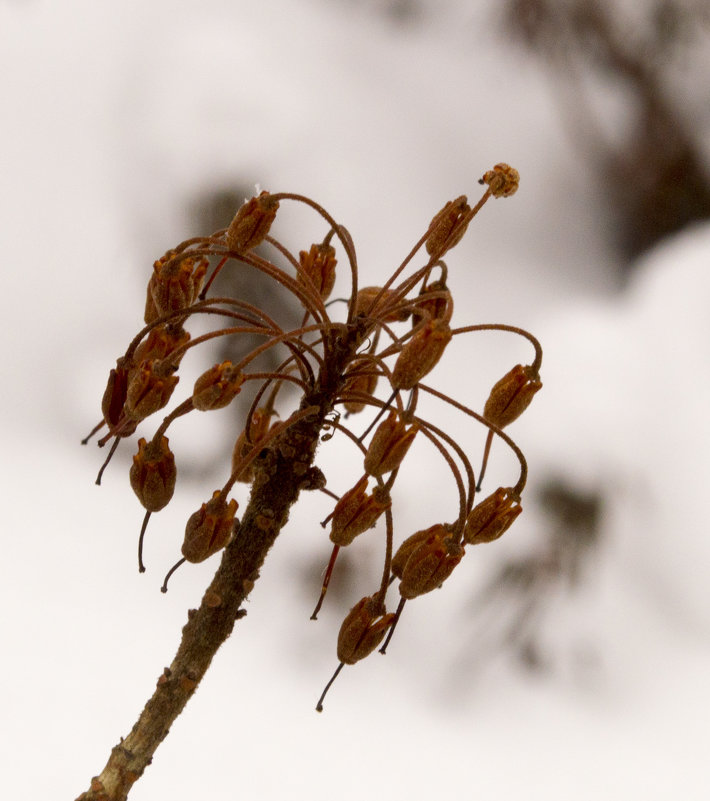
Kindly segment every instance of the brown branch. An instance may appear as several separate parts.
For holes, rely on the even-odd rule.
[[[314,405],[314,413],[286,430],[260,460],[250,499],[237,534],[225,550],[215,577],[205,593],[199,609],[190,610],[177,653],[169,668],[165,668],[157,683],[156,690],[145,706],[129,735],[112,749],[108,762],[99,776],[93,778],[89,790],[78,797],[77,801],[123,801],[151,761],[156,749],[167,735],[171,726],[194,693],[218,649],[230,635],[237,620],[246,614],[241,605],[254,586],[265,557],[288,518],[288,512],[301,490],[307,486],[321,427],[331,407],[327,395],[322,395],[313,404],[313,399],[304,400],[301,409]]]

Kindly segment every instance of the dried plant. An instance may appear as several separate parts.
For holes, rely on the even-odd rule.
[[[384,519],[382,580],[347,613],[337,639],[338,667],[326,690],[341,670],[371,654],[386,637],[383,654],[406,602],[441,586],[463,558],[466,547],[499,538],[519,514],[528,469],[522,452],[502,429],[523,412],[540,386],[541,346],[523,329],[501,324],[481,324],[452,328],[453,299],[446,283],[445,254],[461,240],[471,220],[489,198],[510,196],[518,189],[518,172],[500,163],[479,180],[487,189],[472,209],[464,196],[446,204],[384,285],[360,288],[355,250],[349,232],[318,204],[299,194],[262,192],[243,205],[227,229],[183,242],[156,262],[146,291],[145,324],[112,369],[102,403],[103,419],[94,430],[107,429],[99,444],[113,443],[97,483],[119,441],[132,435],[140,423],[168,405],[178,383],[178,368],[187,351],[217,338],[257,335],[262,342],[236,364],[227,361],[211,366],[197,379],[189,396],[165,416],[150,440],[140,438],[130,471],[130,483],[146,512],[139,540],[139,569],[143,572],[142,545],[149,518],[171,502],[176,485],[176,466],[166,433],[175,420],[194,411],[207,412],[227,406],[249,381],[259,386],[235,444],[228,479],[187,521],[180,561],[169,572],[161,589],[166,590],[169,576],[183,562],[200,562],[221,551],[221,562],[197,610],[190,610],[175,659],[164,671],[132,731],[114,747],[105,768],[80,797],[84,801],[124,800],[202,679],[215,653],[245,612],[242,606],[259,576],[260,568],[302,490],[323,491],[336,500],[330,519],[333,550],[313,618],[323,602],[337,552]],[[507,331],[525,337],[535,348],[531,365],[514,367],[494,386],[482,413],[477,413],[424,382],[454,337],[482,330]],[[399,469],[415,437],[428,439],[444,460],[457,487],[459,503],[452,522],[443,522],[412,534],[396,548],[391,498]],[[235,297],[208,296],[216,273],[227,267],[257,271],[289,290],[305,310],[299,327],[287,331],[261,309]],[[489,436],[478,483],[468,456],[452,436],[416,412],[420,393],[431,395],[489,429]],[[294,255],[269,233],[282,204],[303,203],[321,217],[327,229],[323,239]],[[363,463],[363,476],[341,498],[326,489],[326,478],[314,463],[318,443],[335,437]],[[517,484],[500,488],[475,505],[491,441],[496,434],[513,450],[521,465]],[[334,320],[326,302],[334,286],[336,267],[344,253],[352,283],[344,321]],[[249,365],[270,348],[282,354],[276,370],[250,373]],[[376,416],[359,437],[341,419],[340,406],[347,416],[372,411]],[[290,384],[296,386],[301,398],[296,409],[277,411],[281,388]],[[251,485],[250,496],[240,522],[236,516],[238,502],[229,495],[238,481]],[[197,315],[217,323],[209,332],[192,339],[184,326]],[[393,581],[398,580],[400,602],[394,614],[386,611],[385,596]],[[274,262],[254,252],[261,243],[273,248]],[[421,267],[412,266],[423,247],[426,253]],[[208,278],[208,258],[219,260]],[[386,387],[383,399],[375,393],[382,384]]]

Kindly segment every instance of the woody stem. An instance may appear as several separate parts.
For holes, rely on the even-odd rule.
[[[155,691],[145,706],[131,732],[114,747],[102,772],[92,779],[90,789],[81,795],[76,801],[125,801],[134,782],[138,780],[152,760],[154,753],[197,688],[218,649],[230,635],[237,620],[247,614],[241,607],[259,577],[261,567],[268,552],[287,520],[289,510],[298,497],[303,477],[312,464],[321,428],[330,407],[329,394],[324,393],[318,398],[304,399],[304,406],[315,406],[314,413],[301,419],[283,432],[283,442],[269,449],[255,479],[250,499],[237,534],[224,551],[221,563],[198,608],[189,611],[179,647],[171,664],[159,678]],[[287,459],[282,455],[284,451],[296,455]]]

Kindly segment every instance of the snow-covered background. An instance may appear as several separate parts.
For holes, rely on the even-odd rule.
[[[283,0],[175,2],[0,1],[0,247],[3,259],[2,440],[3,533],[0,578],[3,641],[0,742],[5,796],[20,800],[75,798],[103,766],[111,747],[129,730],[163,667],[172,659],[187,607],[196,605],[215,563],[182,569],[165,597],[159,591],[162,574],[177,556],[184,519],[219,485],[220,430],[176,428],[170,444],[205,467],[206,481],[184,482],[170,507],[150,522],[146,575],[135,570],[135,543],[143,513],[126,482],[127,446],[97,489],[93,481],[103,453],[78,443],[97,418],[107,372],[141,323],[145,283],[153,258],[195,231],[194,204],[211,193],[253,186],[309,194],[347,225],[355,241],[365,283],[376,283],[400,261],[443,202],[462,193],[478,198],[477,177],[499,160],[521,171],[521,190],[512,200],[489,202],[448,260],[456,323],[505,322],[529,328],[543,341],[543,390],[511,432],[529,457],[532,490],[553,479],[600,500],[598,540],[577,587],[550,586],[536,633],[548,667],[533,671],[495,642],[495,617],[512,613],[506,602],[485,604],[490,626],[479,618],[480,590],[504,562],[535,552],[548,524],[544,508],[533,502],[502,542],[472,552],[442,590],[409,604],[386,659],[377,655],[342,673],[319,716],[314,703],[335,665],[335,634],[345,611],[376,582],[376,538],[362,547],[368,577],[329,599],[317,625],[307,619],[319,587],[303,584],[314,563],[327,560],[328,543],[316,521],[327,514],[325,499],[305,499],[268,561],[247,613],[130,798],[157,801],[244,797],[320,799],[482,797],[505,799],[706,799],[710,722],[710,548],[706,513],[710,398],[710,225],[698,223],[643,257],[623,291],[616,290],[616,260],[603,219],[604,202],[563,125],[549,75],[525,52],[505,43],[489,3],[425,2],[420,16],[399,21],[388,12],[398,4]],[[530,352],[526,344],[498,333],[454,343],[436,371],[438,386],[480,409],[493,382]],[[394,507],[402,534],[452,517],[452,481],[422,452],[400,481]],[[347,473],[335,439],[323,447],[321,463],[337,492],[358,476],[357,463]],[[515,480],[515,465],[497,448],[489,485]],[[299,228],[281,213],[279,235],[300,249]],[[441,417],[455,430],[468,437],[468,423]]]

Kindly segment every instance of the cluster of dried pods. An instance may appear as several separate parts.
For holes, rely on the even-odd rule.
[[[236,482],[252,484],[252,501],[267,452],[285,448],[289,428],[318,413],[325,439],[339,433],[350,439],[363,458],[363,476],[340,498],[325,488],[326,479],[317,467],[293,453],[293,470],[302,472],[301,489],[322,490],[337,501],[328,519],[333,547],[313,619],[322,605],[338,551],[384,518],[384,564],[380,587],[357,602],[343,621],[337,640],[338,667],[316,706],[320,712],[324,695],[344,665],[351,665],[372,653],[386,637],[383,654],[406,602],[441,586],[464,556],[465,547],[499,539],[520,513],[527,468],[523,453],[503,430],[525,410],[540,387],[541,347],[532,334],[511,325],[483,324],[452,328],[453,302],[442,257],[461,240],[471,220],[489,197],[508,197],[518,189],[519,173],[505,164],[498,164],[479,180],[487,186],[480,201],[471,208],[464,195],[448,203],[437,213],[416,245],[383,285],[360,288],[355,250],[349,232],[311,199],[295,194],[262,192],[244,203],[227,229],[185,241],[156,261],[148,284],[144,326],[111,371],[102,402],[103,418],[86,440],[105,425],[108,431],[98,444],[113,443],[97,482],[121,439],[131,436],[142,421],[167,406],[178,382],[178,368],[187,351],[217,337],[256,335],[264,340],[236,365],[228,361],[213,365],[196,380],[191,395],[165,417],[150,440],[140,438],[130,471],[130,483],[146,512],[139,538],[139,570],[143,571],[142,547],[148,519],[171,501],[176,485],[176,463],[165,432],[175,420],[194,410],[205,412],[228,406],[248,380],[260,383],[234,447],[230,477],[187,521],[181,560],[170,570],[164,582],[181,562],[201,562],[225,547],[238,530],[237,500],[228,498]],[[453,337],[483,329],[507,331],[526,337],[535,349],[532,364],[514,366],[494,386],[480,414],[422,382],[438,362]],[[457,518],[413,533],[395,551],[391,495],[400,466],[416,436],[427,438],[443,457],[456,483],[460,503]],[[230,262],[259,271],[291,292],[305,310],[300,327],[286,331],[260,308],[234,297],[208,296],[215,277]],[[487,427],[488,435],[477,482],[469,458],[453,437],[415,412],[420,392],[431,394]],[[295,256],[269,233],[282,201],[304,203],[322,217],[328,229],[324,239]],[[501,487],[476,504],[493,436],[501,437],[520,459],[520,475],[515,486]],[[335,284],[338,242],[349,265],[351,288],[345,321],[334,321],[326,304]],[[301,399],[298,409],[282,420],[275,409],[279,392],[286,383],[297,385]],[[195,315],[210,315],[229,324],[192,339],[184,325]],[[349,416],[374,408],[377,415],[365,432],[358,437],[341,421],[338,406]],[[249,372],[250,363],[265,350],[279,347],[284,358],[274,372]],[[397,579],[400,598],[396,613],[386,613],[386,590]],[[253,249],[268,242],[282,266],[260,255]],[[421,268],[409,267],[423,247],[427,253]],[[219,260],[208,278],[210,257]],[[385,385],[384,399],[377,396],[378,385]]]

